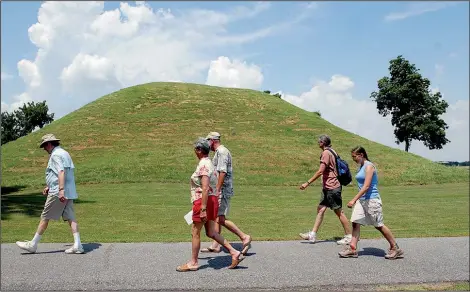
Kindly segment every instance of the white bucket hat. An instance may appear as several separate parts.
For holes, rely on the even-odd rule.
[[[54,134],[47,134],[43,136],[42,136],[41,140],[42,140],[40,144],[39,148],[42,148],[45,143],[55,141],[60,141],[60,139],[57,139]]]

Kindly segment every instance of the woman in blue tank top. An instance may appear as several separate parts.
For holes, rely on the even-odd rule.
[[[369,160],[366,152],[363,147],[358,146],[351,151],[352,159],[359,165],[359,169],[355,177],[357,182],[359,191],[355,197],[346,205],[350,208],[354,207],[351,219],[353,229],[351,243],[343,251],[339,252],[340,257],[359,257],[356,249],[360,234],[360,225],[371,225],[381,232],[390,244],[390,248],[388,252],[385,256],[386,259],[394,259],[403,257],[404,253],[399,247],[390,229],[383,224],[382,201],[378,189],[378,177],[376,168]]]

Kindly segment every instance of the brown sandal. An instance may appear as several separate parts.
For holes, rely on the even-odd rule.
[[[199,267],[190,267],[186,262],[186,264],[179,266],[176,268],[176,271],[180,272],[197,271]]]
[[[232,269],[233,269],[237,267],[238,266],[240,262],[242,262],[245,258],[241,252],[240,253],[237,259],[236,260],[232,259],[232,264],[227,268]]]
[[[250,235],[250,238],[248,242],[246,243],[248,244],[244,244],[243,247],[242,251],[241,251],[243,255],[247,255],[246,254],[251,247],[251,245],[252,239]]]

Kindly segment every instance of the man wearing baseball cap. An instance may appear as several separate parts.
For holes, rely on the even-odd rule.
[[[44,208],[37,231],[34,237],[31,241],[15,242],[21,249],[34,253],[36,252],[38,243],[48,226],[49,220],[59,220],[61,216],[64,221],[68,221],[72,231],[74,239],[74,245],[64,252],[70,254],[85,253],[81,242],[73,205],[73,200],[78,198],[75,182],[74,173],[74,165],[69,153],[62,148],[58,139],[52,134],[47,134],[42,137],[39,147],[44,149],[50,155],[46,171],[46,186],[43,191],[43,195],[47,196]]]
[[[242,253],[245,255],[251,246],[251,236],[244,233],[231,221],[225,219],[228,215],[230,207],[230,201],[233,194],[233,184],[232,157],[230,151],[223,145],[220,142],[221,135],[217,132],[210,132],[206,138],[209,142],[211,150],[215,152],[212,162],[217,172],[218,179],[216,187],[216,192],[219,197],[219,205],[217,222],[216,227],[216,232],[221,233],[221,226],[223,226],[239,237],[243,244]],[[213,241],[212,246],[202,249],[201,252],[215,252],[217,253],[221,251],[220,245],[215,241]]]

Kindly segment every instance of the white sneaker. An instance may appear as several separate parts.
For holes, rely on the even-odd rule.
[[[83,246],[81,245],[78,247],[76,247],[74,246],[70,248],[65,250],[65,253],[68,254],[83,254],[84,252]]]
[[[316,239],[316,235],[315,237],[312,232],[308,232],[306,233],[300,233],[299,235],[302,239],[307,240],[312,243],[315,243]]]
[[[338,241],[337,242],[338,245],[346,245],[350,244],[352,237],[352,235],[346,235],[343,237],[344,238]]]
[[[37,245],[34,245],[32,241],[26,241],[20,242],[22,241],[17,241],[16,244],[18,247],[31,253],[35,253],[37,249]]]

